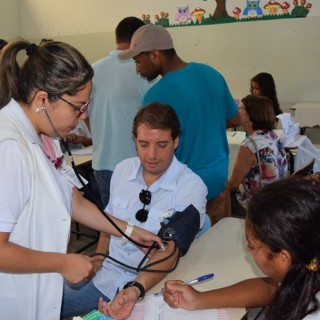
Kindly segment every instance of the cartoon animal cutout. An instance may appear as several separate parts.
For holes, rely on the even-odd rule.
[[[243,14],[243,15],[251,17],[256,17],[263,14],[262,10],[259,5],[260,0],[247,0],[247,7],[244,9]]]
[[[186,7],[178,7],[178,12],[176,14],[175,19],[177,22],[178,20],[181,25],[184,25],[188,23],[188,21],[192,20],[192,16],[189,11],[189,6],[184,6]]]

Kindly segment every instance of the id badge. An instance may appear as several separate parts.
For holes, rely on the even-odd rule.
[[[77,177],[74,171],[71,167],[67,165],[63,165],[59,170],[62,175],[73,185],[79,189],[83,188],[83,186]],[[88,183],[88,181],[84,178],[81,176],[80,176],[84,184],[87,185]]]

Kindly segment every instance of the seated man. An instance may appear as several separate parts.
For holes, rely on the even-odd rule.
[[[138,112],[134,120],[133,129],[138,156],[124,160],[117,165],[112,177],[110,199],[106,211],[115,216],[129,222],[126,234],[130,236],[132,223],[155,233],[159,231],[164,215],[171,208],[178,212],[170,219],[183,216],[174,222],[177,226],[176,241],[167,241],[168,247],[165,251],[155,251],[147,263],[159,262],[152,265],[153,272],[136,271],[112,261],[108,258],[103,261],[102,257],[97,257],[96,265],[99,270],[92,280],[78,287],[65,286],[62,313],[62,317],[69,317],[89,312],[98,306],[98,301],[100,297],[107,301],[113,300],[111,306],[116,318],[124,318],[129,317],[135,304],[146,292],[163,279],[178,259],[180,250],[176,250],[176,246],[185,253],[198,230],[204,221],[206,205],[207,188],[201,179],[186,166],[178,161],[174,156],[174,152],[179,143],[180,127],[175,111],[169,106],[157,103],[153,103]],[[109,251],[110,256],[125,264],[136,268],[144,258],[144,253],[137,247],[125,238],[119,240],[114,237],[108,238],[107,235],[101,234],[97,249],[99,253]],[[196,215],[196,223],[189,220]],[[191,214],[190,206],[195,210]]]

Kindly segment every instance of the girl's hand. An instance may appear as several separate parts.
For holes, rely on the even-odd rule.
[[[165,289],[166,291],[163,296],[165,301],[170,307],[175,308],[180,308],[188,310],[196,310],[196,303],[198,298],[199,292],[192,288],[191,286],[187,285],[180,281],[175,280],[173,281],[167,281],[165,284]]]

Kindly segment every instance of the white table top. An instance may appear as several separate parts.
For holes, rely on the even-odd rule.
[[[73,155],[73,158],[76,166],[80,166],[85,164],[89,164],[92,160],[92,155]]]
[[[312,127],[320,125],[320,102],[303,102],[296,104],[291,107],[295,112],[295,116],[294,114],[295,119],[300,125],[300,127]]]
[[[303,109],[316,109],[320,108],[320,102],[301,102],[296,104],[291,107],[292,110]]]
[[[228,143],[229,145],[236,144],[240,144],[244,141],[246,137],[246,133],[243,131],[227,131],[227,137]]]
[[[76,166],[80,166],[85,164],[89,164],[92,160],[92,146],[91,146],[77,150],[71,150],[72,156],[73,154],[73,159],[75,163]],[[65,159],[67,164],[71,165],[70,158],[69,160],[69,156],[66,152],[65,154]]]
[[[196,285],[195,288],[201,291],[218,288],[233,284],[244,279],[260,276],[262,276],[261,272],[255,264],[253,259],[246,249],[246,241],[244,233],[244,220],[235,218],[225,218],[221,220],[202,236],[195,240],[186,256],[182,258],[176,270],[168,275],[165,279],[148,292],[152,294],[163,288],[164,281],[171,279],[177,279],[187,281],[212,272],[215,274],[214,279],[202,282]],[[226,309],[231,320],[238,320],[245,314],[245,310],[240,308]]]

